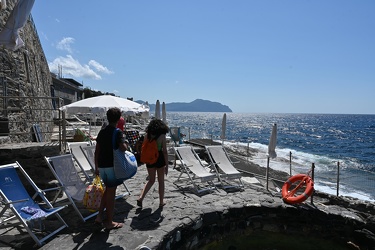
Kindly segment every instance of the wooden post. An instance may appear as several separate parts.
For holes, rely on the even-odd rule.
[[[312,167],[311,172],[312,172],[311,176],[313,183],[314,181],[314,175],[315,165],[316,164],[312,163]],[[313,199],[314,191],[311,196],[311,204],[313,204]]]
[[[247,160],[249,163],[249,150],[250,152],[249,145],[249,141],[247,144]]]
[[[269,172],[269,166],[270,158],[268,155],[267,159],[267,163],[266,174],[266,188],[268,191],[268,186]]]
[[[290,154],[289,157],[290,159],[289,158],[290,162],[290,176],[292,176],[292,153],[290,150]]]
[[[62,111],[62,116],[60,122],[61,120],[62,130],[62,139],[63,145],[62,147],[64,151],[63,151],[65,154],[66,150],[66,143],[67,145],[66,140],[66,120],[65,111]],[[61,147],[60,150],[61,152]],[[58,118],[60,119],[60,117]],[[60,116],[60,113],[59,114]]]
[[[340,162],[337,162],[337,196],[339,196],[339,182],[340,168]]]

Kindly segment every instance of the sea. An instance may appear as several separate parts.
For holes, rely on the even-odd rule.
[[[170,127],[180,127],[181,133],[185,134],[187,139],[200,138],[206,138],[215,140],[242,151],[250,149],[256,152],[255,155],[249,156],[249,160],[263,167],[267,168],[268,148],[273,125],[277,124],[276,158],[270,158],[269,167],[276,170],[283,171],[293,175],[299,173],[311,174],[311,170],[314,163],[314,186],[316,190],[334,195],[345,196],[375,202],[375,115],[345,114],[277,114],[255,113],[226,113],[225,141],[221,138],[222,132],[222,124],[224,113],[216,112],[167,112],[167,122]]]

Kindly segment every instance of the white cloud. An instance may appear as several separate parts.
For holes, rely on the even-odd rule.
[[[65,75],[69,75],[73,77],[80,77],[89,79],[100,80],[102,79],[100,75],[96,73],[93,69],[91,69],[89,65],[81,65],[81,64],[78,60],[74,59],[71,55],[67,55],[66,57],[58,57],[51,62],[49,64],[49,68],[51,72],[58,73],[58,69],[60,65],[62,68],[62,76],[65,77],[67,76]]]
[[[112,74],[115,73],[111,71],[106,67],[102,65],[94,60],[90,60],[89,63],[89,65],[95,68],[97,72],[108,74]]]
[[[71,43],[72,45],[75,41],[75,39],[71,37],[67,37],[65,38],[64,38],[59,42],[58,43],[56,47],[57,47],[57,49],[66,51],[71,54],[73,53],[73,51],[71,47]]]
[[[72,57],[73,50],[71,46],[75,41],[75,39],[71,37],[65,37],[57,44],[56,48],[62,50],[69,52],[71,54],[64,56],[66,57],[61,56],[56,58],[51,62],[49,62],[49,67],[51,72],[58,73],[59,71],[59,66],[62,67],[62,73],[61,71],[63,77],[67,75],[74,77],[79,77],[89,79],[102,80],[101,74],[113,74],[114,72],[109,69],[98,62],[94,60],[90,60],[87,64],[82,64],[76,59]]]

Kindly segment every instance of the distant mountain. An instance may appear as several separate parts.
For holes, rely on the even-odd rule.
[[[189,103],[177,102],[170,103],[166,103],[166,111],[172,112],[176,111],[181,112],[232,112],[232,111],[229,107],[218,102],[214,102],[206,100],[198,99],[195,100]],[[150,108],[150,112],[156,111],[155,110],[155,108],[156,104],[149,104]],[[138,100],[137,103],[145,103],[144,101]]]

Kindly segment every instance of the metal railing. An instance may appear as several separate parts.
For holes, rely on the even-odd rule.
[[[63,103],[62,99],[57,97],[34,97],[12,96],[0,96],[0,137],[3,143],[16,143],[28,142],[51,143],[51,142],[58,143],[61,151],[64,143],[65,145],[66,138],[63,134],[63,124],[64,126],[62,111],[59,109]]]

